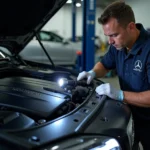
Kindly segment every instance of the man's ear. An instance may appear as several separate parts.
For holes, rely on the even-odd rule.
[[[128,25],[128,27],[130,30],[134,30],[136,27],[136,26],[134,22],[130,22]]]

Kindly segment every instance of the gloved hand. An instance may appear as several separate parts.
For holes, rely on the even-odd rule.
[[[116,100],[123,101],[124,97],[123,92],[122,90],[118,90],[116,89],[108,83],[104,83],[106,84],[101,84],[101,85],[97,87],[95,91],[100,95],[106,95],[111,98]]]
[[[87,78],[87,84],[91,84],[90,83],[96,75],[94,71],[92,70],[91,70],[88,72],[84,71],[80,73],[79,74],[77,78],[77,81],[84,79],[82,78]]]

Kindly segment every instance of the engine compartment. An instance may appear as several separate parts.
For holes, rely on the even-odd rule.
[[[0,81],[1,100],[0,101],[1,106],[6,106],[13,110],[19,111],[26,114],[26,113],[35,117],[36,118],[40,117],[44,119],[47,119],[51,117],[61,106],[66,104],[67,102],[67,94],[63,93],[63,91],[55,84],[49,81],[45,81],[37,79],[28,78],[24,77],[13,77],[11,78],[6,78]]]
[[[61,68],[50,68],[49,66],[38,64],[32,64],[24,65],[15,59],[15,61],[7,61],[1,63],[0,74],[0,128],[2,131],[0,134],[0,140],[13,146],[16,148],[35,149],[39,146],[44,148],[52,144],[57,141],[70,137],[78,135],[103,135],[116,138],[125,148],[123,150],[131,147],[133,143],[132,137],[133,133],[131,129],[132,125],[131,113],[127,105],[117,101],[112,100],[105,96],[96,95],[95,88],[104,82],[94,79],[92,83],[88,85],[86,83],[86,79],[80,82],[76,81],[77,74],[67,69]],[[58,81],[60,78],[64,78],[69,82],[60,88]]]
[[[94,90],[94,84],[86,85],[86,81],[82,81],[79,85],[75,80],[68,72],[62,72],[58,71],[47,73],[48,70],[50,71],[50,69],[44,70],[32,68],[23,66],[15,67],[8,65],[5,70],[1,73],[0,86],[0,93],[1,97],[0,102],[0,128],[10,131],[16,130],[25,129],[36,126],[40,124],[55,120],[56,119],[71,112],[84,102],[87,98]],[[59,76],[67,78],[67,79],[75,84],[69,85],[65,85],[62,89],[59,85],[57,81],[61,77]],[[17,127],[15,124],[17,121],[23,123]],[[44,80],[43,81],[43,76],[41,80],[41,74],[43,74],[44,78],[49,78]]]

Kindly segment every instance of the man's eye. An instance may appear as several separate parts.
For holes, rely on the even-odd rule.
[[[115,35],[111,35],[111,37],[117,37],[117,34],[113,34]]]

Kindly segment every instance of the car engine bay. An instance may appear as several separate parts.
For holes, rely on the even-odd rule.
[[[35,126],[43,120],[43,122],[52,121],[50,120],[56,119],[61,116],[67,114],[76,108],[85,101],[86,97],[92,92],[92,85],[86,85],[86,81],[82,81],[80,84],[82,85],[75,85],[78,81],[70,80],[75,82],[70,85],[65,85],[62,89],[59,85],[55,79],[59,79],[60,74],[61,74],[67,77],[69,73],[61,72],[57,71],[53,74],[48,75],[49,81],[47,81],[40,79],[36,79],[29,76],[34,76],[34,70],[32,73],[31,68],[29,70],[24,68],[23,70],[19,68],[15,68],[10,70],[13,74],[9,72],[8,67],[7,70],[2,72],[1,75],[5,74],[5,78],[0,78],[0,87],[1,95],[0,104],[1,116],[4,116],[1,119],[1,128],[3,129],[12,130],[21,129],[25,129],[30,127]],[[20,127],[12,124],[16,124],[15,120],[21,121],[22,120],[27,120]],[[26,74],[28,77],[18,76],[20,71],[20,75]],[[9,129],[8,125],[9,123],[10,129]]]
[[[24,63],[22,59],[18,58],[14,57],[9,57],[1,58],[0,63],[0,113],[0,128],[2,132],[0,136],[0,140],[5,143],[9,143],[11,149],[11,145],[18,149],[43,149],[53,147],[53,143],[60,139],[60,140],[74,135],[94,135],[92,134],[109,136],[117,139],[123,147],[130,149],[133,143],[133,138],[131,113],[128,107],[124,104],[106,97],[107,96],[100,96],[95,93],[95,88],[104,82],[95,79],[91,84],[87,85],[85,80],[76,82],[76,74],[66,69],[58,68],[52,69],[48,65],[36,64],[28,62]],[[67,82],[63,86],[59,86],[59,79],[63,79]],[[122,142],[125,137],[126,143]]]

